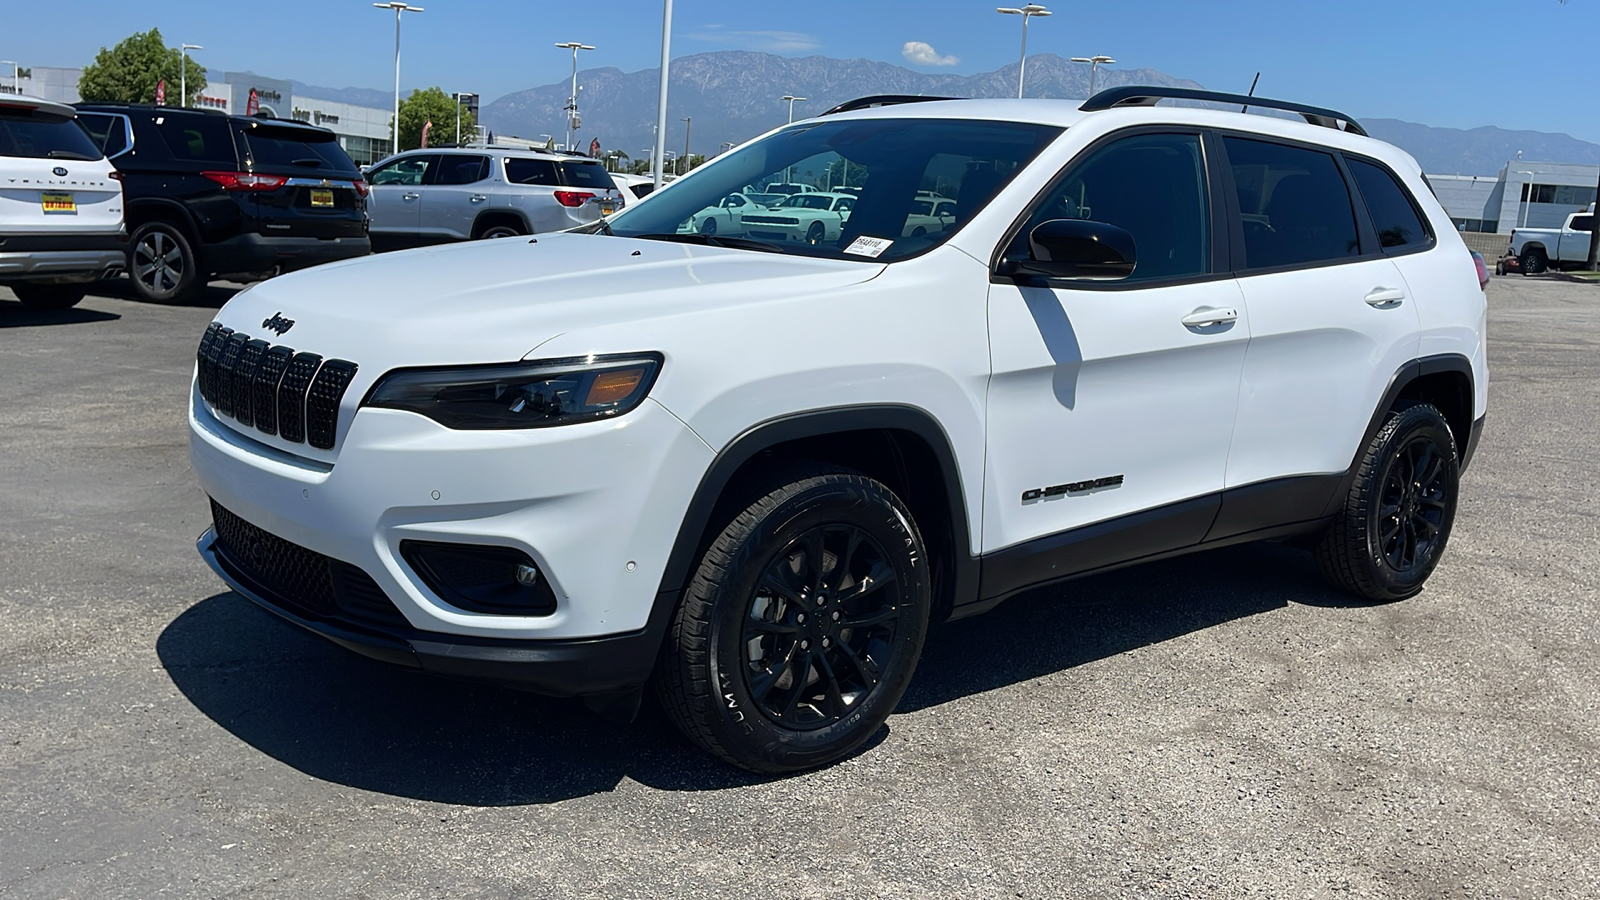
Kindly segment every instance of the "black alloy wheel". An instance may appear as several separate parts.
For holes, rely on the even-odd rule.
[[[485,229],[482,233],[480,238],[489,240],[520,236],[524,233],[521,229],[513,225],[505,224],[496,224]]]
[[[705,551],[673,621],[655,678],[656,692],[668,717],[695,744],[734,765],[760,774],[796,771],[830,763],[852,753],[879,731],[909,685],[926,635],[931,603],[925,548],[909,512],[888,487],[859,473],[820,464],[800,464],[772,477],[773,487],[742,508]]]
[[[1426,402],[1408,401],[1393,410],[1361,456],[1356,477],[1342,507],[1315,550],[1318,568],[1337,586],[1371,601],[1392,601],[1416,595],[1441,559],[1453,524],[1459,488],[1459,461],[1453,435],[1439,410]]]
[[[128,254],[128,272],[134,291],[141,299],[162,303],[181,303],[191,300],[204,291],[205,283],[198,274],[195,254],[186,236],[176,227],[164,222],[150,222],[138,227],[131,236]]]
[[[1543,273],[1547,269],[1548,263],[1547,257],[1543,250],[1531,249],[1525,252],[1521,260],[1522,273],[1526,276]]]
[[[708,217],[701,221],[699,228],[699,233],[707,235],[714,235],[718,229],[714,218]]]
[[[815,245],[821,244],[825,239],[825,226],[820,222],[814,222],[808,229],[806,236],[806,240],[808,244]]]
[[[741,671],[747,691],[763,714],[788,728],[811,730],[836,724],[850,714],[878,685],[895,647],[895,633],[901,613],[893,587],[896,575],[881,544],[860,528],[847,524],[821,525],[793,539],[767,567],[749,604],[740,635],[745,657]]]

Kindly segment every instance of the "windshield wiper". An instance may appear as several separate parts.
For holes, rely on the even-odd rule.
[[[622,236],[651,240],[697,244],[735,249],[744,249],[765,252],[780,253],[785,252],[777,246],[763,241],[694,232],[695,233],[665,233],[624,235]]]
[[[52,149],[46,153],[46,158],[57,158],[90,161],[97,158],[74,151],[58,149]]]

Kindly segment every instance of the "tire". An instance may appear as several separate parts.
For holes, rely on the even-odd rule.
[[[808,228],[805,239],[808,244],[813,245],[821,244],[825,240],[826,230],[822,222],[815,222]]]
[[[135,295],[143,300],[159,303],[180,304],[191,302],[203,294],[206,284],[198,269],[198,261],[192,245],[181,229],[169,223],[157,221],[140,225],[130,237],[127,270]]]
[[[1451,529],[1458,499],[1459,460],[1453,436],[1437,407],[1413,400],[1395,409],[1361,456],[1355,481],[1342,507],[1314,552],[1319,569],[1334,585],[1370,601],[1385,602],[1403,599],[1417,594],[1443,554]]]
[[[23,284],[12,284],[10,288],[22,304],[28,308],[47,311],[68,309],[79,303],[87,295],[87,286],[79,284]]]
[[[521,236],[526,234],[518,225],[505,223],[497,223],[484,228],[480,235],[480,239],[489,240]]]
[[[926,229],[921,226],[916,226],[912,232],[911,237],[922,237],[926,235]]]
[[[699,233],[706,235],[714,235],[717,231],[717,227],[715,219],[709,217],[701,221],[699,228]]]
[[[734,766],[758,773],[791,772],[829,764],[855,751],[882,727],[911,680],[926,634],[931,603],[925,548],[908,510],[886,486],[857,472],[815,464],[794,468],[773,479],[777,485],[737,514],[705,551],[671,625],[654,684],[666,714],[689,740]]]
[[[1543,273],[1547,269],[1548,260],[1544,250],[1532,249],[1525,252],[1522,258],[1522,272],[1525,276]]]

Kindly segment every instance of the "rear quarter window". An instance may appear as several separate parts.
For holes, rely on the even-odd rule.
[[[1431,237],[1410,196],[1394,175],[1382,166],[1362,160],[1347,157],[1347,163],[1360,191],[1379,237],[1380,245],[1387,251],[1425,246],[1431,241]]]
[[[227,119],[219,116],[193,115],[165,116],[157,115],[154,120],[157,132],[173,157],[178,160],[222,165],[231,168],[238,166],[238,158]]]
[[[507,183],[523,185],[561,186],[555,163],[551,160],[516,158],[506,158],[505,163]]]

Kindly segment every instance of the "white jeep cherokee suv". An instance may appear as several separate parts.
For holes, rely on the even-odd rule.
[[[1252,98],[1248,103],[1297,111],[1307,122],[1156,104],[1162,96],[1241,103],[1246,98],[1161,88],[1117,88],[1085,102],[871,98],[777,130],[700,168],[667,191],[581,233],[558,233],[338,262],[257,285],[231,299],[202,337],[190,410],[193,463],[215,514],[198,550],[232,588],[282,617],[370,658],[584,699],[601,713],[631,717],[648,681],[688,737],[732,764],[769,773],[820,765],[852,752],[882,726],[911,679],[930,622],[971,616],[1040,584],[1195,550],[1260,539],[1303,542],[1332,582],[1373,602],[1413,596],[1441,558],[1486,405],[1485,298],[1474,262],[1412,159],[1335,111]],[[834,168],[842,158],[862,173],[858,201],[836,240],[772,244],[738,234],[688,232],[683,223],[745,185]],[[955,201],[950,227],[907,236],[927,191]]]

